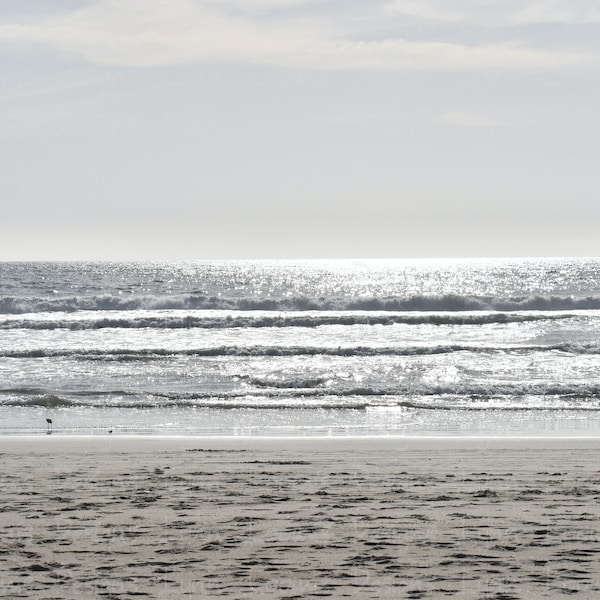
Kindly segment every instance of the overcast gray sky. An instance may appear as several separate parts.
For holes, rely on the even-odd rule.
[[[597,255],[600,218],[600,3],[583,0],[52,0],[2,0],[0,8],[0,260],[39,259],[148,259]]]

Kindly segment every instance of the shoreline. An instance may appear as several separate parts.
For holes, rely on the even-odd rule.
[[[309,455],[319,452],[346,453],[350,452],[423,451],[440,452],[446,450],[489,450],[524,451],[547,450],[600,450],[600,437],[562,436],[463,436],[359,436],[329,437],[321,436],[308,437],[210,436],[94,435],[0,435],[0,453],[25,453],[106,452],[151,453],[165,451],[183,451],[200,447],[209,450],[283,451]]]
[[[12,450],[42,448],[46,450],[52,448],[59,450],[81,446],[91,450],[111,448],[123,450],[150,451],[157,449],[184,449],[202,444],[206,448],[288,449],[304,453],[320,449],[347,451],[351,449],[372,450],[399,449],[410,450],[477,449],[504,449],[509,450],[543,448],[600,449],[600,436],[442,436],[366,436],[241,436],[145,435],[141,434],[119,435],[38,434],[10,435],[0,436],[0,452]]]

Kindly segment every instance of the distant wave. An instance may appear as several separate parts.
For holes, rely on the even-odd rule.
[[[90,360],[124,361],[149,360],[157,358],[183,356],[213,357],[230,356],[249,357],[272,356],[276,357],[297,356],[330,356],[353,357],[396,356],[420,356],[446,354],[460,352],[482,353],[511,352],[517,353],[559,351],[572,354],[600,354],[600,342],[582,343],[565,342],[551,345],[492,346],[460,344],[449,344],[414,346],[381,347],[363,346],[342,346],[336,347],[314,346],[220,346],[204,348],[191,348],[175,350],[161,348],[135,349],[120,348],[107,350],[95,349],[63,349],[59,348],[22,350],[0,350],[0,357],[20,359],[51,358],[70,358]]]
[[[102,295],[47,298],[27,298],[8,296],[0,297],[0,314],[18,314],[51,312],[157,310],[224,310],[247,311],[383,311],[394,312],[435,311],[439,312],[476,311],[502,311],[506,312],[525,311],[600,310],[600,297],[575,298],[570,296],[528,296],[508,298],[480,296],[465,296],[452,294],[440,295],[417,295],[410,297],[360,298],[321,298],[297,297],[273,299],[255,298],[229,298],[190,294],[177,296],[122,296]]]

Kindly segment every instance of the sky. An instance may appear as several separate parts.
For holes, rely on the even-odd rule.
[[[225,258],[347,258],[531,256],[597,256],[600,218],[600,3],[583,0],[57,0],[2,0],[0,8],[0,260],[175,260]]]

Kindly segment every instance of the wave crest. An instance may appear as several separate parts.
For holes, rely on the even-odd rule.
[[[311,298],[303,296],[276,299],[254,298],[231,298],[191,294],[176,296],[137,296],[127,297],[107,295],[79,296],[52,298],[27,298],[10,296],[0,297],[0,314],[18,314],[51,312],[157,310],[222,310],[245,311],[351,311],[423,312],[500,311],[508,312],[526,311],[600,310],[600,297],[577,298],[570,296],[527,296],[510,298],[448,294],[444,295],[417,295],[409,297],[361,298]]]
[[[214,357],[229,356],[249,357],[262,356],[284,357],[291,356],[329,356],[350,357],[401,356],[422,356],[463,352],[491,354],[497,352],[512,352],[517,353],[558,351],[573,354],[600,354],[600,342],[580,343],[565,342],[560,344],[544,345],[498,346],[469,345],[457,344],[388,347],[356,346],[323,347],[319,346],[221,346],[202,348],[190,348],[182,350],[173,350],[161,348],[134,349],[120,348],[107,350],[85,349],[41,349],[0,351],[0,357],[21,359],[52,358],[71,358],[87,360],[125,361],[146,360],[182,356]]]
[[[69,318],[57,319],[32,319],[22,318],[0,321],[0,330],[18,329],[45,330],[65,329],[75,331],[113,328],[126,329],[183,329],[280,328],[294,327],[311,328],[324,326],[389,325],[399,324],[416,325],[424,324],[439,325],[477,325],[532,322],[543,320],[571,319],[577,315],[570,312],[560,313],[527,313],[487,312],[483,314],[472,313],[421,313],[349,314],[314,313],[298,315],[282,314],[273,314],[256,316],[245,313],[239,316],[229,314],[222,316],[207,316],[191,315],[179,316],[155,314],[148,316],[86,318],[78,319]]]
[[[77,406],[81,405],[81,403],[65,398],[52,394],[44,394],[37,396],[8,400],[2,404],[9,406],[24,406],[33,407],[56,408],[63,408]]]

